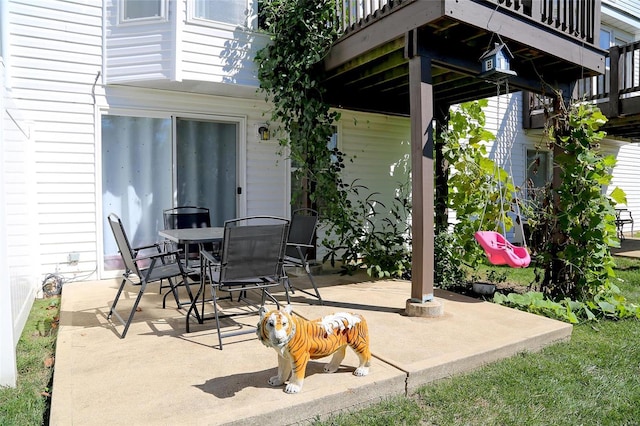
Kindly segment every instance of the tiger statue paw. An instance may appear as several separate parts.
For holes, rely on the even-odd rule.
[[[279,386],[285,383],[283,380],[281,380],[279,376],[273,376],[269,378],[268,383],[269,385],[274,386]]]
[[[351,347],[359,358],[359,365],[352,374],[356,376],[364,376],[368,374],[371,361],[367,323],[361,315],[342,312],[329,315],[313,321],[308,321],[292,314],[291,308],[288,304],[284,309],[267,311],[263,306],[260,310],[260,318],[257,329],[258,338],[264,345],[275,349],[278,354],[278,374],[268,379],[269,386],[279,386],[286,383],[284,393],[299,393],[302,389],[308,360],[322,358],[333,354],[332,360],[322,369],[327,373],[337,372],[346,354],[346,346]]]
[[[302,390],[301,386],[296,385],[291,383],[290,383],[288,384],[287,384],[284,391],[289,394],[298,393]]]

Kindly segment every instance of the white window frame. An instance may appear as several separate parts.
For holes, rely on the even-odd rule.
[[[187,5],[187,22],[192,24],[216,28],[219,28],[233,30],[237,30],[240,26],[243,30],[252,31],[257,30],[258,23],[257,10],[257,0],[244,0],[247,9],[249,13],[244,22],[240,23],[231,23],[213,20],[196,16],[195,13],[197,0],[188,0]],[[213,0],[204,0],[208,2]]]
[[[149,1],[157,1],[160,6],[160,16],[154,16],[138,18],[128,19],[125,16],[125,5],[128,0],[118,0],[118,25],[130,25],[151,23],[168,22],[168,0],[146,0]]]

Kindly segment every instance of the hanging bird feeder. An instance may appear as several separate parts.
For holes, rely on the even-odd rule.
[[[484,53],[480,58],[482,69],[482,71],[479,77],[494,80],[498,80],[512,76],[517,76],[516,72],[510,69],[510,60],[514,57],[504,42],[499,43],[495,43],[493,48]]]

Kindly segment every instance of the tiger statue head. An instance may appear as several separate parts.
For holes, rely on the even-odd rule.
[[[284,347],[296,333],[296,325],[292,317],[292,308],[288,304],[283,310],[273,310],[268,313],[263,306],[260,310],[260,320],[257,327],[257,334],[259,339],[265,346],[273,348],[277,350]]]
[[[337,371],[346,354],[346,346],[351,347],[358,356],[360,362],[353,374],[357,376],[363,376],[368,374],[371,358],[367,323],[361,315],[343,312],[335,313],[313,321],[308,321],[292,313],[291,305],[283,308],[267,311],[263,306],[260,310],[260,318],[257,328],[258,339],[266,346],[274,349],[278,354],[278,374],[269,379],[268,383],[273,386],[279,386],[288,381],[285,387],[285,393],[299,393],[302,389],[307,364],[310,359],[318,359],[333,354],[332,360],[324,368],[325,372],[332,373]]]

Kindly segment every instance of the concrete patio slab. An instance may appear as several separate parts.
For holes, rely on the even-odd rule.
[[[410,283],[405,281],[372,281],[365,275],[349,277],[322,275],[317,277],[325,304],[319,305],[299,291],[292,296],[294,312],[311,320],[338,311],[351,311],[364,315],[368,322],[374,359],[368,377],[352,376],[358,359],[349,349],[340,371],[326,375],[321,369],[328,359],[310,362],[302,393],[293,395],[285,394],[282,387],[271,387],[266,381],[277,371],[277,357],[275,351],[262,345],[253,333],[223,339],[224,349],[219,351],[214,322],[191,323],[191,333],[185,333],[185,312],[175,308],[175,302],[164,310],[156,285],[148,289],[125,339],[120,339],[106,316],[119,282],[112,280],[68,284],[63,289],[52,399],[50,425],[134,424],[139,425],[191,424],[196,425],[242,424],[280,425],[304,422],[340,411],[364,406],[390,396],[410,393],[423,384],[524,351],[534,351],[552,343],[570,338],[572,327],[567,324],[451,293],[438,291],[436,295],[444,305],[444,316],[437,318],[417,318],[404,315],[405,302],[410,293]],[[255,314],[225,322],[228,328],[252,330],[259,318]],[[131,304],[135,289],[129,287],[128,300],[122,301],[123,309]],[[285,295],[275,293],[280,301]]]

